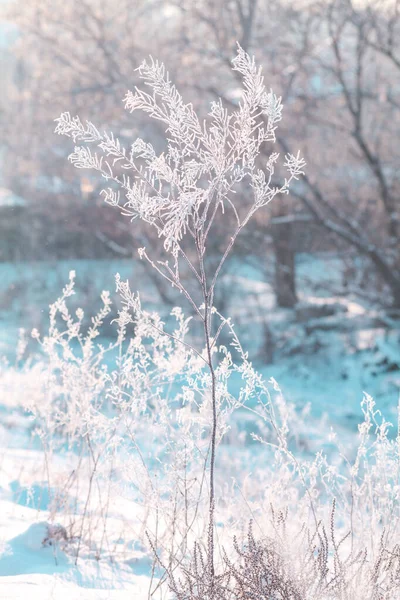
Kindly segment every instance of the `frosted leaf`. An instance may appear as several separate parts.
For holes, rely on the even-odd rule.
[[[279,157],[279,153],[275,153],[271,154],[266,164],[266,169],[271,173],[269,174],[273,175],[275,168],[275,164],[277,161]]]
[[[75,147],[74,151],[69,157],[70,162],[77,168],[84,168],[93,169],[101,171],[102,167],[102,157],[98,157],[97,153],[92,153],[90,149],[85,147]]]
[[[171,168],[167,163],[165,158],[163,154],[154,158],[149,164],[150,170],[154,172],[156,176],[160,179],[164,179],[166,181],[170,183],[174,180],[174,176],[173,172]]]
[[[265,91],[264,82],[261,67],[256,67],[255,58],[248,55],[238,43],[238,48],[236,57],[232,61],[233,69],[241,73],[243,77],[243,84],[244,88],[243,99],[244,102],[250,110],[255,110],[259,105],[260,107]]]
[[[165,246],[167,250],[172,247],[176,241],[180,241],[185,233],[190,217],[203,201],[204,197],[204,192],[201,190],[197,190],[192,192],[182,192],[179,196],[178,200],[166,207],[164,214],[165,215],[166,223],[162,231],[165,238]]]
[[[155,156],[155,152],[152,145],[149,143],[144,142],[141,138],[137,138],[131,146],[131,153],[139,157],[152,160]]]
[[[263,111],[269,118],[269,123],[272,125],[278,122],[282,119],[282,113],[283,107],[281,101],[281,97],[277,97],[271,89],[270,92],[263,94],[260,102],[260,106]]]
[[[300,157],[299,151],[296,155],[289,154],[285,155],[285,161],[284,166],[286,166],[290,174],[293,178],[297,180],[300,176],[304,174],[304,168],[306,164],[303,158]]]
[[[58,123],[54,132],[60,135],[65,135],[72,138],[74,142],[79,141],[92,142],[101,140],[101,135],[92,122],[86,120],[86,126],[83,125],[78,116],[71,118],[70,112],[63,112],[59,118],[54,120]]]
[[[100,194],[103,195],[103,198],[106,203],[112,206],[118,206],[120,202],[120,194],[119,190],[116,191],[111,188],[107,188],[102,190],[101,190]]]

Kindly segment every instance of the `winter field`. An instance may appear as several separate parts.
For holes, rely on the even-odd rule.
[[[0,265],[2,292],[0,298],[1,352],[3,359],[0,375],[1,421],[1,518],[0,599],[33,598],[146,598],[164,572],[155,564],[145,531],[163,530],[162,518],[155,517],[147,488],[138,490],[138,477],[146,478],[133,456],[127,469],[126,440],[115,446],[112,458],[104,456],[104,434],[94,441],[102,451],[90,460],[73,441],[52,431],[52,423],[42,421],[44,415],[36,402],[42,402],[48,376],[45,353],[28,331],[34,327],[45,334],[48,329],[48,299],[54,301],[68,278],[73,263]],[[287,403],[284,409],[276,383],[268,387],[290,428],[288,439],[298,459],[318,466],[322,479],[348,476],[346,460],[357,460],[358,426],[363,416],[360,404],[365,391],[373,395],[386,418],[395,423],[400,381],[398,367],[398,330],[372,326],[368,309],[355,302],[339,315],[341,320],[359,318],[360,329],[340,327],[325,316],[313,333],[305,335],[304,328],[314,322],[315,318],[304,321],[295,318],[291,311],[277,310],[269,287],[255,269],[245,268],[224,276],[223,284],[234,291],[228,307],[241,338],[251,350],[257,367],[267,382],[272,378],[278,382]],[[229,428],[222,443],[218,467],[218,498],[220,514],[217,529],[221,545],[234,533],[243,532],[243,514],[266,528],[261,508],[268,499],[264,497],[263,484],[277,497],[284,492],[271,477],[269,450],[252,439],[251,431],[263,436],[265,429],[254,414],[239,409],[230,415]],[[99,296],[117,271],[133,283],[140,281],[143,303],[162,310],[162,303],[140,264],[127,261],[74,261],[77,274],[76,294],[70,298],[74,309],[82,302],[88,315],[99,308]],[[289,351],[277,348],[275,361],[266,365],[260,350],[265,342],[261,333],[263,319],[273,324],[275,333],[291,330]],[[151,473],[149,477],[167,477],[156,465],[164,451],[139,428],[135,444]],[[339,276],[337,263],[328,257],[317,259],[303,256],[299,260],[299,277],[313,273],[321,282],[321,271],[328,273],[330,281]],[[340,304],[341,298],[325,296],[322,290],[319,296],[302,297],[302,306]],[[112,317],[104,319],[107,337],[97,337],[96,345],[114,343]],[[108,405],[102,409],[105,420],[115,421],[116,413]],[[238,394],[242,378],[234,372],[231,393]],[[299,365],[299,345],[305,343],[310,347]],[[320,457],[315,463],[314,454],[325,451],[329,466]],[[164,507],[166,522],[171,522],[169,501]],[[397,503],[398,485],[389,492]],[[99,469],[92,482],[93,460]],[[341,447],[337,449],[334,432],[339,435]],[[313,482],[322,498],[321,483]],[[38,420],[43,424],[42,431],[37,432]],[[60,438],[56,441],[47,437],[50,433]],[[113,357],[105,362],[112,369]],[[387,433],[394,440],[394,428]],[[96,481],[97,490],[89,489]],[[74,397],[73,388],[66,392]]]
[[[108,0],[77,2],[78,24],[65,3],[53,22],[51,3],[37,6],[22,1],[23,15],[14,2],[5,11],[14,31],[10,45],[9,95],[22,116],[16,125],[6,105],[7,143],[2,147],[7,187],[0,188],[0,399],[0,599],[41,598],[200,600],[400,600],[400,275],[397,146],[391,136],[397,122],[398,87],[389,83],[400,63],[394,52],[395,31],[400,31],[399,12],[379,6],[366,9],[335,1],[326,6],[263,6],[263,19],[256,19],[257,2],[228,2],[214,18],[197,18],[214,3],[156,4],[157,41],[152,48],[148,0],[131,19],[131,4],[111,15]],[[271,89],[252,49],[252,31],[263,49],[270,44],[260,25],[275,21],[282,65],[281,96]],[[175,53],[176,63],[171,73],[152,53],[135,67],[132,86],[121,95],[125,64],[143,54],[143,48],[129,45],[137,35],[150,48]],[[84,51],[104,57],[98,82]],[[264,60],[279,83],[274,47]],[[203,33],[210,25],[216,44],[203,49]],[[44,44],[26,69],[22,57],[35,53],[35,36]],[[69,95],[63,91],[64,71],[72,67]],[[199,84],[202,60],[209,71],[203,90]],[[57,107],[59,117],[51,116],[52,137],[46,137],[50,111]],[[25,94],[24,82],[33,72],[35,85]],[[113,102],[118,94],[122,116],[119,120]],[[24,126],[36,142],[23,143]],[[49,45],[57,58],[46,67]],[[282,99],[292,115],[286,126]],[[295,23],[287,38],[280,26]],[[380,108],[368,113],[378,93]],[[384,74],[379,90],[373,79]]]

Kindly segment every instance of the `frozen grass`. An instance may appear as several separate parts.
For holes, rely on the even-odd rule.
[[[368,390],[391,421],[396,418],[396,409],[400,386],[399,371],[385,369],[386,354],[391,355],[393,363],[400,360],[398,330],[361,329],[357,332],[317,331],[313,334],[315,350],[304,347],[301,331],[289,322],[287,311],[276,312],[272,290],[269,285],[261,281],[261,271],[234,264],[234,274],[226,274],[223,284],[229,292],[227,310],[232,317],[241,341],[252,355],[258,355],[264,342],[263,322],[281,329],[289,335],[291,326],[294,331],[285,342],[284,353],[277,349],[274,363],[265,366],[262,354],[256,364],[267,380],[272,376],[279,381],[287,399],[298,407],[303,407],[310,402],[312,417],[318,419],[327,412],[333,425],[356,430],[359,417],[359,402],[364,390]],[[72,307],[82,306],[87,317],[99,306],[101,289],[110,289],[110,282],[117,271],[134,283],[140,280],[143,301],[150,307],[165,311],[154,287],[139,263],[116,261],[63,261],[54,265],[50,263],[26,264],[0,264],[0,276],[2,283],[0,294],[0,355],[6,357],[13,365],[20,327],[30,332],[33,326],[43,331],[48,321],[48,303],[54,301],[67,278],[70,270],[75,264],[77,273],[76,281],[77,299]],[[328,257],[325,262],[303,257],[299,262],[301,284],[302,273],[319,278],[322,269],[331,274],[336,271]],[[108,344],[116,329],[109,325],[111,317],[106,320],[107,327],[102,333],[102,344]],[[38,348],[27,334],[29,356],[36,353]],[[311,301],[313,291],[304,285],[304,300]],[[337,302],[340,298],[330,297],[330,302]],[[305,340],[311,343],[311,335]],[[293,354],[287,351],[293,347]]]
[[[0,384],[4,394],[3,442],[2,461],[2,487],[8,523],[28,506],[31,517],[23,525],[42,520],[65,527],[68,543],[64,543],[65,562],[61,571],[43,555],[39,562],[31,560],[34,573],[57,573],[57,584],[72,573],[76,585],[88,586],[85,573],[99,563],[116,565],[116,580],[104,578],[102,586],[136,585],[136,576],[145,577],[149,587],[154,568],[153,591],[169,570],[172,558],[186,561],[184,571],[173,576],[177,598],[207,598],[206,588],[193,589],[193,596],[181,596],[200,568],[198,556],[207,533],[207,509],[198,483],[205,480],[202,466],[207,450],[202,431],[207,429],[207,414],[188,413],[174,397],[177,381],[182,387],[201,368],[189,349],[182,354],[179,344],[155,331],[141,305],[136,304],[134,351],[121,344],[118,363],[111,368],[106,349],[82,342],[70,343],[81,333],[67,315],[67,305],[62,299],[51,312],[53,324],[43,342],[47,361],[1,372]],[[388,436],[390,429],[377,412],[370,396],[363,401],[364,420],[357,444],[351,435],[329,433],[329,422],[312,430],[307,415],[285,402],[277,383],[263,384],[251,367],[238,361],[237,376],[258,389],[254,399],[251,394],[232,410],[222,406],[222,419],[229,427],[222,427],[216,484],[217,564],[223,585],[232,590],[226,598],[234,598],[240,581],[240,560],[252,560],[261,553],[268,566],[272,560],[281,573],[291,573],[294,598],[361,598],[370,588],[361,585],[359,580],[371,582],[375,568],[382,590],[393,575],[393,586],[376,598],[394,598],[397,547],[400,487],[398,434]],[[310,561],[310,539],[315,545],[312,555],[326,557],[327,596],[315,582],[321,567]],[[348,535],[339,546],[346,594],[328,582],[337,568],[334,543]],[[16,557],[2,563],[5,571],[19,561],[20,545],[15,543],[9,529],[3,528],[2,537]],[[248,548],[247,527],[252,519],[255,539]],[[129,327],[126,314],[115,327]],[[185,321],[178,311],[178,333]],[[156,541],[159,562],[153,561]],[[171,394],[166,396],[163,381],[167,383]],[[131,583],[126,573],[126,565],[130,565]],[[238,540],[236,549],[231,545],[234,535]],[[395,560],[389,569],[387,556]],[[154,390],[150,378],[157,376]],[[201,577],[202,585],[207,585],[207,577]],[[257,583],[246,581],[249,589]],[[198,544],[197,556],[191,551]],[[31,450],[20,449],[29,443]]]

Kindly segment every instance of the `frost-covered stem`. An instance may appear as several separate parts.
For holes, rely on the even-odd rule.
[[[212,415],[211,447],[210,468],[210,480],[209,503],[209,527],[208,550],[211,580],[214,576],[214,517],[215,497],[214,482],[215,460],[217,425],[216,389],[216,377],[212,361],[212,350],[210,328],[211,321],[210,316],[210,311],[211,307],[208,304],[209,300],[206,298],[204,316],[204,326],[206,346],[210,372],[211,376]]]
[[[162,276],[165,280],[169,282],[173,288],[177,288],[187,299],[193,308],[196,314],[202,319],[202,315],[198,308],[197,304],[193,299],[188,290],[182,284],[179,279],[166,262],[158,261],[157,265],[147,254],[144,249],[142,255],[144,259],[146,259],[153,269]],[[164,267],[168,274],[164,273],[158,264]],[[198,276],[200,283],[202,283],[202,279]]]
[[[198,253],[200,268],[202,293],[204,302],[204,318],[203,316],[205,343],[211,379],[212,424],[210,445],[211,447],[210,464],[209,487],[209,521],[208,544],[208,564],[210,571],[210,580],[212,586],[215,572],[214,565],[214,525],[215,491],[214,485],[215,473],[216,448],[217,426],[216,386],[216,376],[212,361],[212,351],[211,322],[213,299],[213,289],[207,290],[207,281],[204,264],[204,257],[205,251],[204,240],[199,235],[196,239],[196,245]]]
[[[97,459],[94,456],[91,444],[89,435],[87,433],[86,437],[89,449],[94,461],[93,468],[90,475],[88,491],[84,508],[81,525],[80,531],[77,551],[75,561],[75,565],[77,565],[79,557],[82,540],[83,534],[83,530],[86,517],[88,510],[94,478],[96,474],[98,461],[100,457],[100,454]]]
[[[177,247],[179,252],[185,260],[187,263],[189,267],[194,274],[198,282],[201,284],[201,279],[199,274],[187,255],[180,246],[178,243]]]
[[[232,236],[228,245],[218,265],[213,278],[210,288],[210,292],[214,292],[215,285],[219,274],[229,254],[233,247],[238,236],[244,227],[245,227],[255,211],[255,206],[253,205],[242,223],[238,226],[236,230]]]
[[[207,358],[211,376],[212,427],[210,444],[211,448],[209,484],[209,521],[208,544],[208,556],[210,572],[210,580],[212,586],[215,573],[214,562],[214,522],[215,500],[215,488],[214,484],[215,476],[216,449],[217,427],[217,410],[216,377],[212,359],[212,351],[214,344],[214,340],[212,340],[212,311],[215,286],[219,273],[223,266],[239,234],[248,222],[255,211],[255,207],[253,205],[242,223],[238,226],[229,243],[212,279],[209,289],[207,289],[207,280],[204,265],[205,243],[209,230],[207,228],[206,233],[202,239],[196,239],[196,244],[199,258],[203,297],[204,301],[204,329]]]

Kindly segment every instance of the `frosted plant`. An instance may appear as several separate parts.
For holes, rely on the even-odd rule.
[[[68,435],[74,445],[81,438],[88,446],[90,476],[80,532],[97,496],[102,514],[106,515],[112,490],[103,495],[106,480],[113,488],[134,489],[146,502],[143,524],[177,598],[235,598],[287,593],[295,598],[388,598],[399,581],[399,552],[395,542],[399,526],[399,433],[394,441],[388,437],[388,423],[380,420],[371,398],[365,395],[359,445],[354,457],[345,458],[346,450],[340,447],[341,466],[321,450],[312,458],[294,453],[292,430],[299,417],[285,401],[274,379],[267,386],[248,360],[231,323],[214,307],[214,292],[221,271],[237,237],[256,211],[264,207],[280,193],[288,193],[291,182],[301,176],[304,164],[299,155],[287,155],[282,163],[288,174],[279,187],[273,181],[280,156],[272,151],[265,165],[259,164],[262,144],[273,143],[282,112],[281,100],[264,87],[262,72],[240,47],[232,66],[243,77],[243,92],[238,108],[229,113],[220,101],[212,103],[208,121],[200,122],[190,104],[185,104],[162,65],[152,59],[138,68],[145,87],[128,93],[124,101],[128,111],[142,110],[166,125],[166,150],[160,155],[141,138],[126,149],[111,132],[101,132],[92,124],[63,113],[57,121],[56,131],[84,144],[75,148],[69,159],[79,168],[92,168],[109,181],[101,196],[131,219],[142,219],[155,228],[171,261],[154,261],[145,248],[139,250],[140,258],[149,262],[157,272],[184,295],[205,336],[195,344],[188,336],[191,321],[176,307],[169,322],[143,308],[140,297],[117,275],[116,284],[120,302],[117,341],[105,349],[94,341],[110,308],[109,295],[102,293],[103,306],[88,332],[84,332],[82,310],[72,317],[66,305],[73,290],[73,273],[61,299],[50,309],[50,333],[41,342],[51,364],[43,409],[35,409],[45,443],[55,431]],[[223,554],[226,570],[215,571],[216,481],[224,450],[220,445],[232,425],[232,415],[238,408],[247,410],[261,422],[252,438],[264,445],[265,453],[246,491],[246,482],[239,483],[253,518],[269,534],[257,543],[251,530],[243,546],[236,539],[233,548],[241,560]],[[207,243],[221,214],[231,211],[232,230],[215,268],[207,260]],[[234,497],[224,504],[224,519],[238,535],[242,521]],[[189,268],[200,292],[196,297],[181,281],[182,264]],[[241,390],[233,395],[230,380],[235,373],[243,380]],[[237,190],[251,191],[251,201],[242,207]],[[230,348],[219,344],[222,329],[231,335]],[[145,438],[152,432],[152,452],[150,457]],[[186,561],[189,547],[194,548],[191,565]],[[113,366],[106,366],[106,356],[112,357]]]
[[[145,88],[127,92],[124,107],[131,112],[141,110],[164,124],[166,132],[166,150],[159,156],[151,145],[139,138],[127,149],[112,132],[101,132],[89,120],[85,123],[65,111],[57,120],[56,132],[86,145],[76,146],[69,159],[76,167],[97,170],[109,185],[100,192],[108,204],[120,207],[122,214],[133,219],[140,218],[155,227],[173,261],[153,261],[144,248],[140,250],[141,258],[150,262],[156,270],[185,296],[203,327],[205,345],[195,351],[192,360],[200,359],[208,371],[199,378],[189,378],[190,385],[184,394],[184,403],[190,402],[199,392],[202,400],[198,407],[199,415],[210,418],[208,563],[211,580],[214,574],[214,529],[216,448],[221,428],[220,414],[225,392],[218,379],[230,360],[227,354],[219,363],[212,356],[217,353],[219,332],[227,324],[224,320],[217,326],[213,299],[218,276],[239,234],[257,210],[266,207],[278,194],[288,194],[291,182],[302,175],[304,162],[301,156],[288,154],[284,162],[288,175],[278,187],[272,181],[278,156],[274,151],[264,165],[260,164],[261,150],[265,144],[274,142],[276,127],[282,117],[281,100],[271,91],[266,90],[261,69],[240,46],[232,62],[233,70],[239,72],[243,81],[242,95],[238,108],[229,113],[220,100],[212,103],[208,121],[201,122],[190,103],[185,103],[162,64],[155,60],[144,61],[137,70]],[[235,224],[229,240],[216,268],[210,273],[207,264],[207,242],[218,214],[232,210]],[[198,303],[181,282],[180,273],[182,260],[188,265],[198,285],[202,301]],[[138,309],[138,301],[122,282],[117,282],[125,306],[120,316],[120,327],[129,322],[127,308]],[[236,199],[235,191],[244,186],[252,193],[252,200],[243,213]],[[195,260],[184,251],[183,240],[191,239],[195,250]],[[146,319],[150,327],[160,330],[158,316]],[[121,386],[114,385],[114,400],[121,397]],[[93,151],[87,144],[96,146]]]
[[[248,476],[248,460],[241,471],[235,462],[235,473],[260,538],[256,542],[252,532],[242,541],[243,506],[225,489],[223,522],[236,538],[228,556],[228,547],[212,583],[214,591],[211,596],[208,558],[200,543],[203,537],[201,491],[205,479],[201,468],[210,448],[206,437],[209,431],[207,365],[185,341],[189,323],[180,309],[173,309],[174,326],[167,332],[158,315],[144,311],[138,296],[117,276],[117,285],[122,299],[117,342],[106,349],[93,343],[85,358],[81,352],[87,338],[93,338],[93,330],[75,326],[82,315],[80,309],[73,318],[67,307],[73,288],[73,272],[63,298],[50,307],[51,321],[49,334],[40,340],[48,357],[47,368],[28,367],[28,373],[6,371],[6,377],[22,377],[16,396],[22,397],[29,382],[29,407],[36,414],[35,425],[47,451],[50,488],[58,487],[54,511],[68,510],[66,493],[78,488],[86,493],[80,515],[75,513],[73,527],[67,527],[69,541],[77,534],[79,552],[81,540],[90,540],[94,528],[99,529],[96,557],[105,545],[108,511],[116,494],[126,499],[129,488],[137,489],[137,499],[143,496],[149,518],[143,523],[155,548],[167,548],[160,556],[176,598],[236,598],[245,593],[268,598],[284,589],[300,600],[383,598],[392,600],[400,589],[399,517],[400,469],[400,432],[393,438],[388,435],[391,426],[382,418],[371,397],[366,394],[361,406],[365,417],[359,428],[359,444],[352,456],[339,444],[343,465],[320,449],[314,457],[293,452],[292,432],[299,418],[285,402],[274,379],[268,387],[248,362],[229,322],[225,323],[233,335],[232,352],[220,349],[224,357],[215,368],[218,387],[218,443],[228,429],[233,411],[238,405],[249,410],[268,426],[257,438],[265,447],[264,455],[251,454],[253,476]],[[56,435],[63,446],[65,433],[75,446],[68,458],[74,466],[72,473],[60,472],[60,455]],[[245,377],[240,396],[230,396],[226,379],[236,371]],[[116,364],[107,369],[105,361],[108,352],[117,351]],[[174,381],[180,384],[183,404],[170,388]],[[87,443],[90,453],[76,453],[81,442]],[[116,411],[108,410],[105,397],[109,396]],[[151,457],[145,440],[151,431]],[[188,565],[188,548],[194,545],[192,560]],[[228,452],[229,461],[235,460],[232,446]],[[68,349],[64,354],[64,340],[69,338]],[[5,383],[0,370],[0,390]],[[163,562],[170,555],[175,563]],[[135,515],[129,514],[130,528]],[[42,384],[41,394],[34,389]]]
[[[35,414],[34,424],[45,448],[50,489],[56,490],[52,508],[54,520],[69,509],[71,495],[80,489],[80,505],[67,526],[68,544],[76,543],[76,557],[97,530],[95,555],[99,557],[108,539],[107,514],[116,496],[126,498],[130,489],[137,491],[134,500],[144,499],[143,526],[159,555],[176,598],[203,598],[234,599],[245,593],[268,598],[284,591],[301,600],[382,598],[392,600],[400,587],[400,556],[398,543],[400,520],[400,433],[389,437],[391,425],[377,412],[373,399],[366,394],[362,403],[364,419],[359,428],[359,444],[352,456],[340,444],[337,456],[343,457],[342,465],[320,449],[314,457],[293,452],[293,431],[300,417],[285,401],[275,380],[266,385],[248,361],[230,321],[214,311],[215,318],[230,331],[232,342],[229,348],[214,346],[218,426],[216,448],[228,431],[234,410],[245,407],[264,425],[253,437],[264,445],[265,453],[258,458],[251,453],[253,476],[248,476],[248,463],[234,471],[257,529],[263,536],[256,541],[252,532],[242,541],[243,506],[226,489],[223,520],[230,534],[236,534],[232,550],[223,545],[223,561],[211,578],[208,553],[202,549],[201,540],[207,537],[207,507],[202,497],[205,476],[203,468],[209,454],[208,438],[212,417],[209,370],[204,349],[199,353],[186,341],[190,322],[179,308],[173,310],[172,323],[165,324],[157,314],[144,310],[139,296],[117,275],[116,282],[121,302],[117,322],[117,339],[106,348],[96,343],[102,321],[110,308],[109,294],[102,293],[103,305],[89,328],[83,325],[83,312],[79,309],[73,314],[68,307],[74,288],[74,271],[59,300],[50,306],[50,329],[43,338],[33,331],[48,359],[47,365],[28,366],[28,373],[5,371],[6,378],[21,377],[21,386],[14,397],[29,396],[24,405]],[[60,468],[60,450],[67,437],[73,450],[67,455],[73,469]],[[242,390],[234,396],[229,392],[229,379],[235,372],[243,378]],[[150,431],[152,443],[150,456],[147,440]],[[189,564],[187,559],[190,547],[195,547]],[[228,453],[229,461],[235,460],[232,447]],[[6,381],[0,372],[0,391]],[[224,447],[219,447],[220,466]],[[130,525],[135,516],[129,513]]]
[[[106,539],[108,508],[114,497],[128,497],[142,507],[143,526],[164,553],[178,561],[186,558],[188,544],[207,536],[204,468],[209,456],[209,435],[212,413],[209,372],[205,352],[199,353],[186,341],[190,320],[184,316],[180,308],[173,309],[168,329],[157,313],[144,310],[139,296],[117,274],[116,282],[121,308],[116,319],[117,339],[106,346],[96,343],[104,319],[110,311],[109,294],[102,292],[103,308],[91,319],[92,326],[85,325],[84,312],[79,308],[74,312],[69,309],[70,298],[74,295],[75,275],[73,271],[61,297],[49,307],[50,323],[48,333],[41,337],[37,330],[31,331],[46,358],[32,368],[26,367],[26,377],[18,376],[21,387],[15,387],[15,397],[27,396],[23,405],[32,415],[35,435],[39,436],[45,455],[44,468],[51,501],[50,508],[54,521],[63,513],[70,539],[78,540],[75,551],[78,560],[84,539],[93,546],[96,556],[100,555]],[[222,324],[229,328],[233,337],[232,349],[214,346],[213,353],[221,358],[215,366],[217,414],[216,448],[229,430],[232,413],[254,396],[260,400],[263,393],[262,383],[243,352],[229,321],[216,313]],[[236,370],[244,383],[239,395],[234,397],[229,389],[229,379]],[[101,513],[103,531],[99,539],[93,540],[93,524]],[[148,445],[149,431],[152,441],[150,455]],[[25,394],[27,379],[30,383],[29,394]],[[143,539],[143,531],[138,533],[138,539]]]
[[[237,55],[233,62],[233,68],[243,76],[243,93],[239,108],[229,114],[220,101],[212,103],[208,123],[201,123],[190,104],[186,104],[170,80],[164,66],[153,60],[143,62],[138,70],[141,78],[152,93],[136,88],[134,92],[128,92],[125,98],[125,108],[130,111],[142,110],[166,125],[167,147],[165,154],[157,155],[152,146],[139,138],[133,142],[129,149],[123,147],[113,133],[101,132],[90,122],[82,123],[78,116],[71,119],[70,113],[63,113],[57,120],[56,132],[71,137],[76,142],[94,143],[102,153],[94,152],[87,146],[77,146],[69,158],[76,167],[95,169],[107,180],[117,185],[101,191],[106,202],[120,206],[123,213],[133,219],[139,217],[154,225],[164,241],[164,245],[175,257],[181,253],[180,242],[188,231],[199,244],[199,253],[205,246],[205,241],[217,212],[229,205],[237,212],[231,197],[237,184],[246,179],[254,194],[254,203],[243,221],[238,221],[238,229],[242,228],[257,209],[266,205],[279,193],[288,193],[290,182],[301,175],[304,163],[299,155],[287,155],[285,163],[289,176],[279,188],[270,184],[278,154],[273,152],[263,169],[256,167],[262,144],[275,141],[275,131],[283,113],[280,98],[265,90],[261,69],[257,68],[254,61],[239,46]]]

